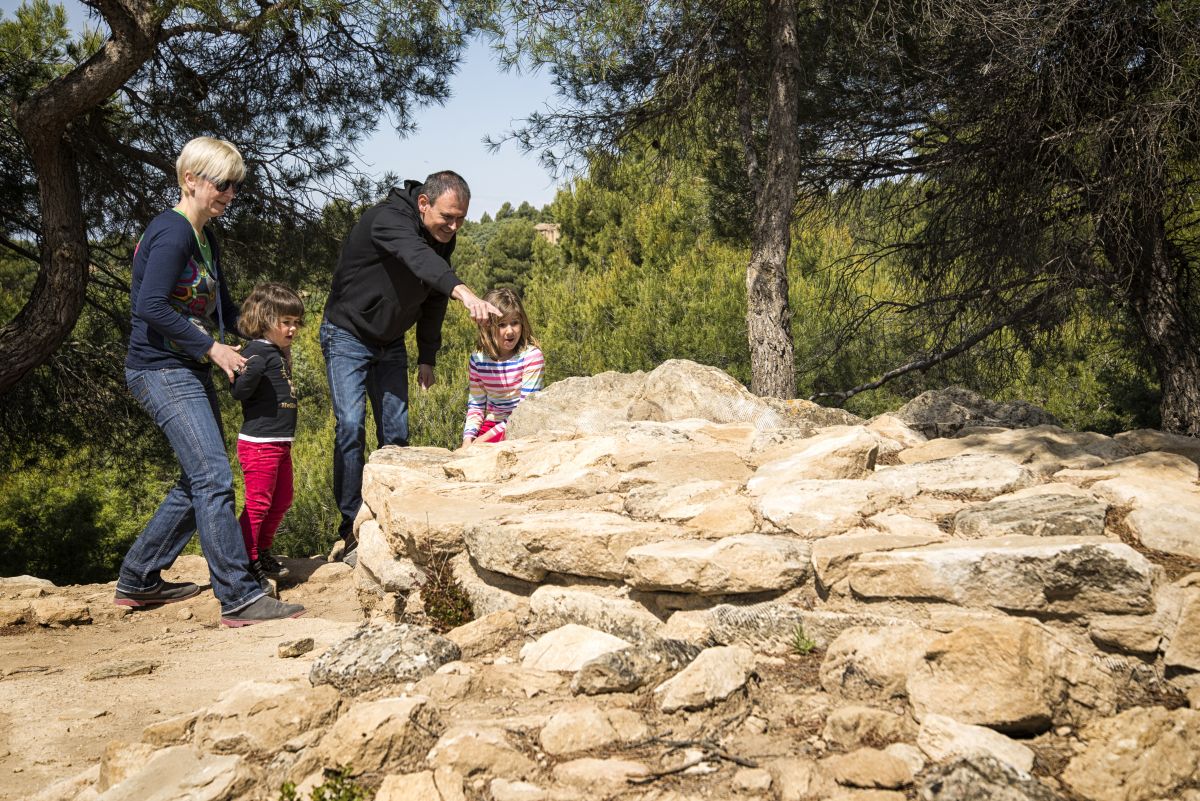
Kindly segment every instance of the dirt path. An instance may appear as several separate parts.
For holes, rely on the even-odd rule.
[[[284,560],[296,576],[281,589],[284,601],[304,603],[309,611],[301,618],[230,630],[219,625],[219,605],[208,590],[193,601],[127,614],[112,604],[113,584],[47,588],[48,595],[86,602],[95,621],[89,625],[49,628],[33,625],[8,627],[0,638],[0,801],[27,799],[50,784],[97,764],[108,741],[137,741],[144,726],[210,705],[224,691],[239,681],[303,679],[319,652],[348,635],[361,620],[348,567],[315,560]],[[167,579],[207,582],[207,572],[201,557],[182,557]],[[312,636],[316,648],[299,658],[279,658],[277,652],[279,643]],[[148,674],[88,679],[88,675],[103,667],[128,672],[134,662],[154,663]]]

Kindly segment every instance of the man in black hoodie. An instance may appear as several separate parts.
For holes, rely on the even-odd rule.
[[[375,418],[378,445],[406,445],[408,440],[408,361],[404,338],[407,331],[416,325],[418,383],[423,389],[433,385],[436,354],[441,344],[441,328],[450,297],[461,302],[476,322],[501,313],[491,304],[481,299],[456,276],[449,265],[457,233],[467,214],[471,191],[464,180],[452,171],[432,173],[423,184],[410,180],[363,214],[343,244],[319,334],[336,418],[333,470],[334,490],[341,516],[339,534],[346,542],[342,560],[354,566],[357,558],[353,523],[361,505],[362,472],[365,461],[365,411],[368,398]]]

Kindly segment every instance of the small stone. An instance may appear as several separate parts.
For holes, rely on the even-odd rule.
[[[177,611],[177,618],[181,621],[185,621],[193,619],[194,615],[193,610],[189,607],[183,607]]]
[[[742,768],[735,773],[732,780],[732,785],[735,790],[746,792],[765,792],[770,789],[772,779],[769,771],[762,768]]]
[[[298,657],[313,650],[315,643],[313,638],[309,637],[280,643],[278,647],[278,654],[279,658],[293,658]]]
[[[85,679],[91,681],[114,678],[120,678],[141,675],[147,675],[153,672],[161,663],[147,660],[129,660],[118,662],[108,663],[98,667],[86,674]]]

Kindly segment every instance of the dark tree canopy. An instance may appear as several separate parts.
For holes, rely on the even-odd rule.
[[[230,140],[241,149],[250,170],[247,183],[226,224],[288,225],[317,216],[328,193],[360,194],[364,187],[352,164],[353,148],[379,124],[391,122],[401,131],[413,128],[413,110],[448,96],[447,81],[477,20],[474,4],[383,0],[218,0],[202,2],[155,2],[151,0],[83,0],[98,28],[76,40],[69,34],[61,8],[36,0],[0,26],[0,247],[39,263],[39,276],[27,304],[0,332],[0,393],[52,354],[75,323],[91,276],[104,273],[117,285],[129,244],[147,220],[176,199],[174,159],[186,141],[202,133]]]

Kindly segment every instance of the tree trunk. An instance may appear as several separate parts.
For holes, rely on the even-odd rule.
[[[799,59],[796,0],[764,0],[767,28],[771,33],[768,94],[768,134],[767,149],[756,189],[750,260],[747,271],[747,326],[752,376],[751,390],[758,395],[788,398],[795,397],[795,373],[786,266],[791,244],[790,227],[795,203],[799,164],[795,129],[798,116],[798,81]]]
[[[7,392],[29,372],[47,360],[71,332],[83,306],[88,278],[89,252],[86,231],[82,216],[79,180],[75,162],[62,134],[43,139],[30,149],[38,179],[41,210],[42,258],[40,270],[29,300],[13,320],[0,329],[0,394]],[[26,142],[37,142],[35,138],[26,135]]]
[[[89,249],[77,166],[66,135],[72,122],[99,107],[153,55],[162,21],[174,4],[160,4],[147,0],[99,0],[94,4],[110,27],[110,39],[91,57],[17,105],[13,113],[16,126],[27,147],[38,180],[41,224],[41,266],[32,294],[17,316],[0,330],[0,395],[6,393],[34,368],[46,361],[72,331],[83,305],[89,274]]]
[[[1123,252],[1135,258],[1130,300],[1139,327],[1157,371],[1162,396],[1160,402],[1161,426],[1163,430],[1182,435],[1200,436],[1200,339],[1189,315],[1185,271],[1170,257],[1162,215],[1154,212],[1137,221],[1145,223],[1134,228],[1140,235],[1134,248]]]

